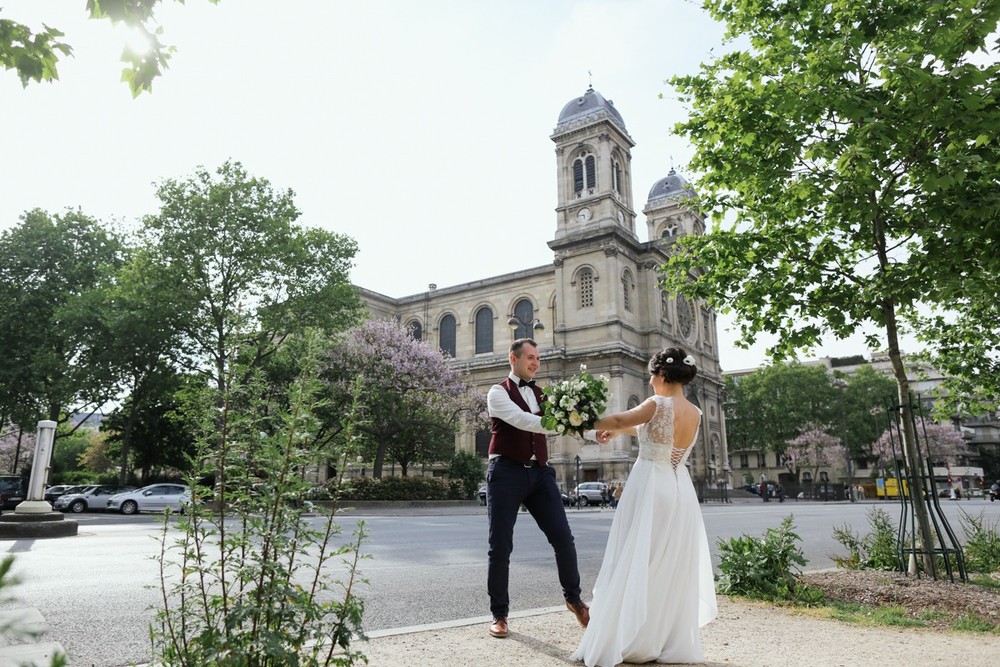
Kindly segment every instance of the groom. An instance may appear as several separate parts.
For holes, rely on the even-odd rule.
[[[581,587],[574,539],[570,529],[553,468],[547,465],[548,458],[545,433],[552,433],[541,426],[543,395],[533,379],[540,366],[538,347],[531,338],[523,338],[512,342],[509,351],[510,373],[507,379],[491,388],[486,397],[492,428],[487,475],[487,512],[489,523],[488,590],[493,621],[489,628],[490,635],[500,639],[508,636],[509,597],[508,593],[509,563],[513,545],[513,532],[520,505],[525,506],[554,549],[559,579],[567,606],[584,628],[589,623],[589,608],[581,599]],[[584,436],[604,444],[610,439],[607,432],[588,431]]]

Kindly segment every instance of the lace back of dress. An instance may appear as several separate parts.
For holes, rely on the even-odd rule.
[[[639,458],[670,463],[675,470],[680,466],[685,464],[687,457],[690,452],[690,447],[675,447],[674,438],[674,409],[672,400],[664,397],[654,397],[657,408],[652,419],[639,428],[640,449]]]

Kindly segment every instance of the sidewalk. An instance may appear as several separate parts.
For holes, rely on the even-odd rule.
[[[949,634],[907,629],[863,628],[836,621],[811,618],[805,614],[756,603],[734,602],[719,596],[719,617],[701,631],[707,665],[723,667],[882,667],[889,665],[961,665],[965,667],[991,667],[996,664],[997,642],[996,635]],[[352,645],[365,654],[371,667],[477,667],[481,666],[562,667],[581,664],[568,661],[583,632],[570,612],[561,607],[513,613],[510,619],[510,637],[496,640],[486,633],[490,618],[486,616],[445,623],[370,633],[369,641]]]

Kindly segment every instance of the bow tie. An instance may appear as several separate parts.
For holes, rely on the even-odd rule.
[[[535,380],[527,381],[523,379],[519,379],[518,387],[521,388],[525,387],[529,387],[534,388],[535,384]]]

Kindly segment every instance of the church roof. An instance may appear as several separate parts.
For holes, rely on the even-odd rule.
[[[657,181],[650,190],[647,202],[669,197],[674,197],[679,195],[692,196],[695,194],[692,188],[685,179],[672,168],[666,177]]]
[[[592,115],[597,116],[603,111],[609,115],[625,130],[625,125],[622,117],[611,100],[606,99],[591,87],[588,87],[583,96],[575,98],[567,103],[563,108],[558,119],[557,128],[567,123]]]

